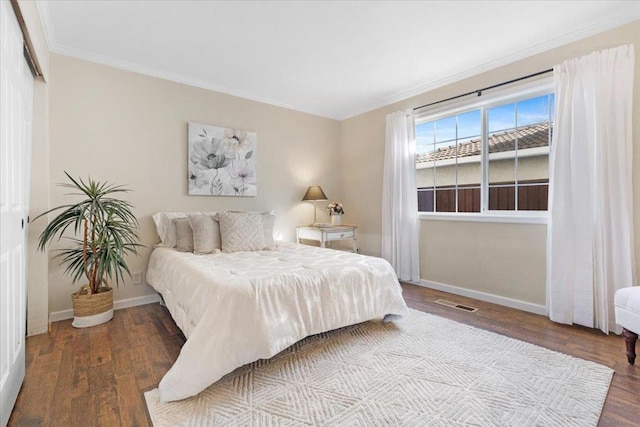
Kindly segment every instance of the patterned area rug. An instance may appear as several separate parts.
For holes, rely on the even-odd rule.
[[[408,318],[393,323],[369,322],[310,337],[303,340],[269,360],[262,360],[238,369],[193,398],[171,403],[159,403],[157,388],[144,394],[154,426],[298,426],[302,425],[349,426],[441,425],[518,426],[596,426],[607,394],[613,371],[607,367],[432,315],[410,309]]]

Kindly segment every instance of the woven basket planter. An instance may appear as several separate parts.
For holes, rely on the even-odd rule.
[[[84,285],[79,291],[72,294],[72,299],[74,315],[74,319],[72,326],[79,328],[94,326],[107,322],[113,318],[113,291],[110,287],[107,291],[92,294],[90,286]]]

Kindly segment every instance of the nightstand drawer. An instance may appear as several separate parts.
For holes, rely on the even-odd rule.
[[[354,230],[342,230],[340,231],[331,231],[326,233],[326,239],[327,241],[334,240],[338,240],[342,239],[353,238],[355,234]]]
[[[351,244],[353,252],[358,252],[357,241],[357,226],[351,225],[340,225],[342,226],[330,227],[306,226],[296,227],[297,239],[297,243],[301,243],[301,239],[308,240],[314,240],[319,242],[321,248],[326,248],[328,243],[343,240],[351,240]]]
[[[299,229],[298,227],[298,238],[303,239],[317,240],[321,240],[322,233],[321,230],[309,228],[304,228],[300,227]]]

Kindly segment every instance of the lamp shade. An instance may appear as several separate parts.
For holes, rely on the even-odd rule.
[[[320,186],[310,186],[307,190],[302,200],[303,201],[311,201],[324,200],[328,200],[327,196],[325,194]]]

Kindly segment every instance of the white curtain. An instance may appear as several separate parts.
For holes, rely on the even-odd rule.
[[[382,216],[382,255],[394,268],[399,279],[405,281],[418,282],[420,278],[418,248],[417,192],[415,170],[415,127],[413,111],[408,110],[393,113],[386,116],[386,138],[383,177]]]
[[[635,268],[632,189],[632,112],[634,53],[633,45],[626,45],[567,61],[554,68],[555,96],[555,122],[550,155],[550,195],[547,262],[547,303],[551,320],[566,324],[576,324],[619,333],[614,316],[613,302],[615,290],[635,284]]]

